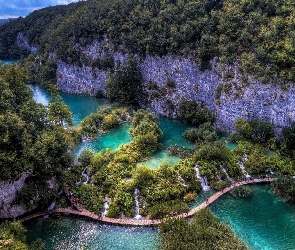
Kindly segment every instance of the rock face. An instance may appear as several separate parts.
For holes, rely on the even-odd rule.
[[[28,172],[24,172],[18,180],[13,182],[0,182],[0,218],[14,218],[23,214],[27,212],[24,206],[18,204],[14,204],[14,201],[16,197],[18,192],[22,189],[25,184],[25,179],[31,174]]]
[[[64,92],[78,94],[83,94],[88,95],[95,96],[98,90],[105,92],[103,85],[107,78],[106,72],[98,69],[92,69],[92,67],[88,67],[83,65],[82,68],[75,66],[71,66],[61,61],[59,61],[57,65],[57,85],[60,90]]]
[[[219,69],[216,63],[212,62],[212,70],[201,71],[193,60],[185,58],[174,57],[170,55],[163,57],[147,56],[141,59],[138,55],[138,64],[143,78],[143,82],[146,98],[142,101],[141,105],[146,108],[148,107],[158,114],[175,118],[178,116],[178,104],[181,99],[194,100],[204,103],[210,110],[216,114],[216,123],[217,127],[224,131],[229,131],[234,130],[234,123],[237,118],[243,118],[247,120],[255,118],[268,118],[271,123],[279,127],[288,126],[295,121],[294,107],[295,103],[295,88],[290,85],[286,90],[282,90],[281,87],[274,84],[266,84],[250,79],[246,85],[241,83],[241,75],[236,74],[231,80],[225,79],[223,70]],[[96,68],[87,67],[84,65],[81,67],[73,66],[60,61],[57,68],[57,84],[59,89],[66,92],[78,94],[85,94],[94,96],[98,91],[105,92],[103,87],[107,77],[107,72]],[[107,53],[114,56],[115,61],[119,60],[123,64],[128,55],[127,53],[111,51],[107,45],[107,39],[100,43],[96,42],[85,48],[81,49],[82,53],[93,59],[104,57]],[[221,90],[224,85],[228,87],[227,91]]]
[[[19,32],[17,35],[17,38],[16,43],[20,48],[24,48],[28,50],[29,51],[31,52],[29,53],[35,54],[37,52],[38,48],[38,46],[37,45],[33,46],[35,45],[30,45],[26,38],[23,34],[24,33]]]

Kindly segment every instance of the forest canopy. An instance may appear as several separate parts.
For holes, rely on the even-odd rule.
[[[249,74],[267,81],[271,79],[278,78],[290,81],[295,81],[295,39],[294,30],[295,22],[294,15],[295,9],[293,0],[216,0],[169,0],[165,1],[155,0],[134,0],[130,1],[116,0],[87,0],[89,1],[75,3],[65,6],[50,7],[34,12],[27,17],[14,20],[0,26],[0,58],[17,58],[26,53],[24,48],[20,49],[16,46],[16,38],[20,31],[24,35],[30,44],[37,45],[42,53],[48,54],[52,52],[56,52],[56,58],[70,63],[81,64],[80,50],[79,43],[82,47],[96,40],[101,41],[106,36],[117,49],[120,44],[130,52],[145,55],[146,53],[163,56],[169,53],[188,56],[197,62],[204,68],[210,66],[209,61],[217,56],[220,62],[226,65],[236,63],[240,66],[242,73]]]

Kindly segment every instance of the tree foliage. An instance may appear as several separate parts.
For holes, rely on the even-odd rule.
[[[105,84],[105,88],[107,93],[107,97],[111,102],[116,101],[124,105],[136,105],[139,103],[139,99],[141,95],[141,76],[136,61],[133,57],[129,57],[126,62],[127,63],[121,66],[118,62],[117,68],[112,74],[110,71],[108,79]]]
[[[162,233],[163,237],[163,249],[176,250],[181,249],[186,250],[209,249],[214,249],[218,250],[227,249],[237,250],[248,249],[246,245],[232,232],[230,228],[219,221],[219,219],[212,214],[209,209],[201,209],[193,218],[192,222],[188,222],[186,219],[180,218],[172,219],[168,219],[160,224],[160,229]]]
[[[217,55],[221,63],[226,65],[238,62],[242,74],[250,74],[257,78],[261,78],[266,82],[278,77],[286,81],[294,81],[295,46],[293,30],[294,24],[294,6],[292,0],[281,0],[277,1],[267,0],[256,1],[252,0],[239,1],[235,0],[209,1],[190,0],[162,1],[158,0],[150,1],[136,0],[127,2],[122,0],[103,1],[91,0],[89,1],[82,1],[65,6],[57,6],[35,11],[26,17],[13,20],[0,26],[0,58],[18,58],[29,53],[24,47],[20,48],[16,45],[17,33],[22,32],[30,44],[37,45],[42,53],[55,52],[57,58],[72,64],[81,65],[83,58],[80,53],[80,48],[75,45],[79,44],[85,46],[95,40],[101,41],[106,34],[111,43],[116,47],[122,46],[130,52],[145,55],[146,53],[163,56],[169,53],[180,55],[192,55],[203,69],[211,65],[209,61]]]
[[[13,181],[17,179],[25,172],[32,176],[27,178],[24,189],[16,198],[16,202],[20,202],[24,205],[32,206],[39,205],[43,207],[47,206],[50,199],[56,194],[56,190],[51,190],[48,187],[48,180],[55,178],[60,181],[63,175],[63,171],[69,166],[71,159],[68,151],[68,147],[71,140],[71,133],[52,120],[47,109],[42,105],[36,103],[33,99],[33,93],[26,84],[27,78],[23,68],[12,65],[6,66],[0,65],[0,84],[5,88],[0,93],[0,181],[5,181],[9,180]],[[29,203],[32,200],[34,204]]]
[[[195,125],[199,125],[204,123],[209,122],[209,123],[214,121],[214,115],[210,112],[208,108],[206,108],[203,104],[199,104],[195,101],[190,101],[185,99],[181,99],[179,103],[179,107],[180,117],[185,122],[189,124]]]
[[[30,245],[26,243],[26,230],[23,225],[19,222],[14,222],[3,221],[0,225],[0,249],[11,250],[40,250],[44,249],[44,244],[39,238]]]

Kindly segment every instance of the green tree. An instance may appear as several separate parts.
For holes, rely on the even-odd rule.
[[[26,242],[26,230],[23,225],[19,222],[11,222],[5,221],[0,224],[0,249],[11,250],[40,250],[44,249],[44,244],[39,238],[35,241],[29,246]],[[38,244],[38,249],[37,247]]]
[[[293,124],[289,127],[287,127],[283,128],[283,136],[286,146],[287,149],[290,150],[294,150],[295,148],[295,124]]]
[[[62,101],[62,97],[59,94],[55,86],[51,85],[50,87],[51,91],[51,98],[48,105],[49,110],[48,114],[50,119],[55,125],[64,126],[72,125],[73,122],[72,115],[71,111],[70,111],[68,106]]]
[[[122,65],[118,63],[114,73],[110,73],[108,78],[105,84],[105,88],[107,93],[107,97],[111,102],[116,101],[122,104],[127,105],[136,105],[139,103],[139,99],[141,95],[142,90],[141,81],[141,76],[138,68],[137,63],[134,57],[128,57],[126,64]]]

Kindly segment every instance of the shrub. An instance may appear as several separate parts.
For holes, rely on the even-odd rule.
[[[191,149],[181,146],[177,145],[172,145],[167,149],[167,153],[170,155],[175,155],[182,159],[191,157],[193,155],[194,151],[195,150]]]
[[[136,60],[132,57],[128,57],[126,64],[122,66],[118,65],[114,73],[110,73],[107,80],[105,84],[106,93],[107,97],[111,102],[116,101],[122,104],[127,105],[138,105],[142,90],[141,83],[141,77]]]
[[[253,194],[252,189],[250,187],[246,186],[237,186],[239,187],[235,187],[231,189],[229,193],[234,196],[237,197],[248,198],[252,196]]]
[[[183,99],[179,102],[179,106],[180,118],[185,122],[189,124],[198,125],[202,124],[206,122],[213,122],[215,118],[214,119],[214,115],[210,112],[208,108],[206,108],[203,104],[199,104],[195,101],[190,101]]]

